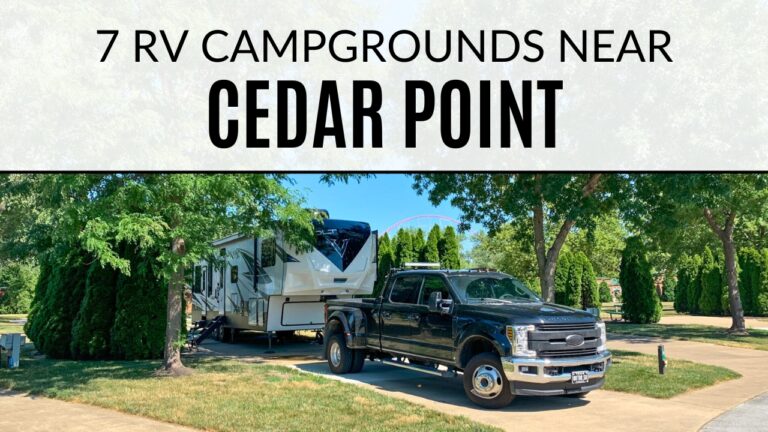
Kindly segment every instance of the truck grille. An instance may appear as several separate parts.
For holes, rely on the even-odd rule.
[[[597,354],[597,348],[600,344],[600,332],[593,323],[556,323],[537,325],[535,329],[529,333],[529,348],[537,352],[540,358],[557,358],[590,356]],[[578,341],[573,344],[568,343],[573,340]]]
[[[545,358],[555,358],[572,357],[591,356],[597,354],[597,348],[576,348],[578,349],[556,350],[547,350],[539,352],[539,356]]]

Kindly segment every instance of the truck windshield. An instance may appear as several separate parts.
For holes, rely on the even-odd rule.
[[[501,303],[506,302],[537,302],[541,300],[518,280],[505,275],[473,274],[459,275],[449,276],[449,279],[453,285],[457,294],[464,303],[489,302]]]

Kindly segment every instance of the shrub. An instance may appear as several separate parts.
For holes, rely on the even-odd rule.
[[[579,262],[582,267],[581,290],[581,303],[582,309],[593,308],[601,308],[600,295],[593,267],[587,256],[582,251],[578,255]]]
[[[115,309],[115,285],[117,278],[117,272],[110,268],[104,268],[97,262],[93,262],[89,268],[85,288],[85,294],[73,326],[71,350],[72,357],[78,359],[96,359],[107,358],[110,353],[110,332],[114,321]]]
[[[767,311],[761,309],[758,299],[763,290],[766,268],[768,264],[764,254],[755,249],[749,248],[745,248],[739,251],[739,287],[744,313],[748,315],[761,315]]]
[[[707,248],[705,252],[701,270],[701,293],[699,299],[699,312],[706,315],[718,315],[722,314],[722,299],[724,292],[724,286],[723,273],[720,262],[712,257],[711,251]]]
[[[39,257],[39,264],[40,274],[35,287],[35,291],[32,303],[24,329],[25,333],[30,340],[36,341],[43,323],[44,311],[46,304],[45,299],[53,268],[53,259],[51,254],[44,254]]]
[[[610,302],[612,301],[612,297],[609,286],[605,281],[601,281],[599,285],[599,290],[600,302],[603,303]]]
[[[694,313],[698,311],[698,300],[700,296],[701,286],[700,271],[703,259],[700,255],[694,255],[691,263],[690,274],[690,279],[687,292],[687,312]]]
[[[567,304],[566,295],[566,286],[568,282],[568,277],[572,263],[572,254],[565,252],[559,256],[555,273],[555,302],[558,304]]]
[[[127,245],[123,256],[131,261],[131,276],[119,275],[116,286],[115,317],[111,331],[110,350],[113,357],[123,359],[149,359],[162,357],[165,336],[167,292],[158,271],[159,265],[156,259],[136,253],[133,247]]]
[[[662,294],[661,299],[663,301],[670,302],[674,302],[676,294],[676,284],[674,280],[669,276],[665,276],[663,282]]]
[[[658,322],[661,316],[661,306],[648,263],[640,241],[635,238],[629,238],[622,254],[620,269],[620,282],[623,294],[623,307],[624,317],[629,321],[635,323],[653,323]]]
[[[83,295],[87,270],[82,254],[75,248],[61,253],[53,259],[51,274],[44,292],[43,298],[34,301],[42,301],[39,309],[35,311],[33,318],[36,322],[34,326],[34,336],[30,336],[35,343],[36,348],[41,352],[52,358],[69,358],[72,333],[72,324],[78,312]]]

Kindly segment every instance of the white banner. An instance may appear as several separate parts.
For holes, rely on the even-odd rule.
[[[62,2],[10,0],[0,4],[0,133],[3,149],[0,170],[490,170],[768,170],[768,72],[768,1],[669,0],[612,1],[360,1],[338,2],[294,1],[198,1]],[[434,93],[434,109],[425,106],[425,94]],[[285,121],[283,144],[293,148],[280,148],[281,121]],[[282,86],[291,86],[285,100],[279,96]]]

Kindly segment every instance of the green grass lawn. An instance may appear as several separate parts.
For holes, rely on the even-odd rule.
[[[706,387],[725,381],[741,377],[738,373],[724,368],[681,360],[669,359],[665,375],[659,375],[658,370],[658,365],[656,356],[624,351],[613,351],[613,365],[607,374],[605,389],[610,390],[636,394],[656,398],[670,398],[688,391]]]
[[[371,390],[279,366],[257,365],[225,360],[189,361],[188,365],[194,367],[196,374],[179,378],[159,378],[151,375],[159,365],[158,361],[111,362],[81,362],[23,358],[21,368],[14,370],[0,370],[0,387],[71,401],[85,403],[210,431],[243,431],[264,430],[317,431],[355,430],[368,431],[456,431],[460,430],[483,431],[498,430],[461,417],[449,416],[411,403],[379,394]]]
[[[668,325],[656,324],[635,324],[619,322],[607,322],[607,331],[614,334],[658,337],[662,338],[688,340],[749,349],[768,350],[768,331],[751,329],[748,336],[734,336],[727,333],[724,328],[711,326],[673,324]]]
[[[26,315],[15,314],[7,314],[5,315],[0,315],[0,334],[7,333],[23,333],[23,325],[15,323],[14,321],[26,318]]]

